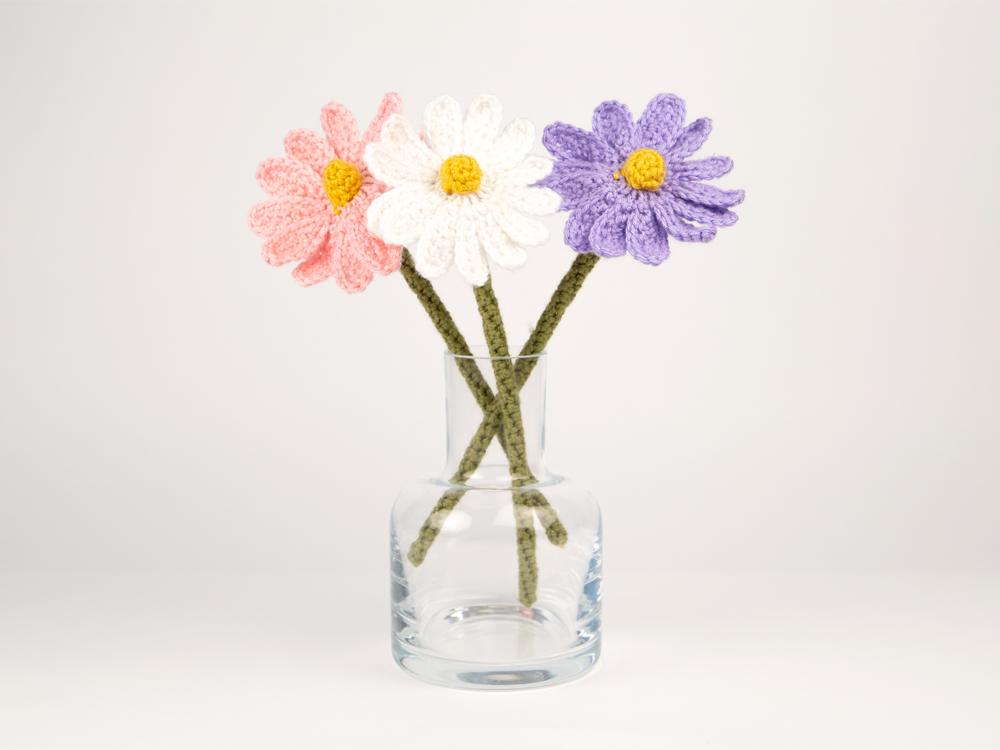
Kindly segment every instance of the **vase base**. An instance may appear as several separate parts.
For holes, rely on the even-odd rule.
[[[507,604],[479,604],[469,606],[448,608],[427,619],[419,634],[407,627],[394,634],[393,653],[396,663],[410,674],[426,682],[449,687],[482,690],[513,690],[554,685],[581,677],[595,665],[600,653],[600,624],[595,616],[583,627],[572,630],[541,608]]]

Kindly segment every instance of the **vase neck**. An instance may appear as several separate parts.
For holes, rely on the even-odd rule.
[[[546,354],[530,357],[513,357],[497,361],[489,357],[446,355],[447,461],[445,471],[449,482],[477,486],[509,486],[513,482],[544,481],[548,476],[544,463]],[[499,363],[501,371],[506,367],[513,368],[516,383],[521,386],[518,397],[522,422],[527,471],[516,468],[512,471],[504,449],[491,427],[500,423],[497,410],[490,416],[489,407],[496,397],[496,370]]]

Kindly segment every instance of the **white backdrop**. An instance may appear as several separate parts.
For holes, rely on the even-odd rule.
[[[994,42],[1000,16],[996,3],[611,3],[361,3],[189,5],[0,4],[0,343],[0,747],[453,747],[472,738],[482,747],[623,744],[639,747],[1000,747],[1000,682],[1000,473],[1000,313],[996,230],[1000,71]],[[398,90],[413,117],[436,95],[498,94],[509,116],[586,125],[597,102],[617,97],[638,111],[661,90],[683,95],[690,115],[716,121],[706,152],[732,155],[737,166],[722,184],[747,189],[740,222],[709,245],[675,245],[671,260],[655,270],[625,259],[600,263],[550,345],[549,456],[552,467],[592,487],[606,512],[606,656],[594,677],[550,691],[496,697],[447,692],[409,680],[390,663],[387,627],[387,514],[397,486],[443,462],[442,344],[397,275],[349,297],[330,284],[304,289],[262,262],[245,213],[262,195],[252,175],[292,128],[317,128],[320,106],[335,97],[366,120],[386,90]],[[525,332],[570,261],[558,217],[550,220],[553,237],[518,273],[497,272],[496,286],[512,330]],[[470,289],[455,275],[437,285],[471,339],[479,331]]]

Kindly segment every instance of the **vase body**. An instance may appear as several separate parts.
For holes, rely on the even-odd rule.
[[[391,522],[391,580],[393,657],[404,670],[427,682],[454,687],[497,690],[541,686],[580,677],[598,661],[601,639],[600,598],[602,546],[600,509],[588,491],[548,470],[544,462],[544,427],[546,354],[531,358],[512,358],[507,362],[530,371],[519,392],[527,470],[512,471],[500,438],[491,438],[481,460],[470,473],[468,445],[483,433],[484,406],[469,386],[469,369],[474,364],[495,394],[494,361],[487,357],[445,356],[448,459],[442,475],[404,487],[393,508]]]

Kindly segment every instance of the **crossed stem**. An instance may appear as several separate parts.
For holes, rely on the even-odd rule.
[[[511,359],[505,329],[491,281],[487,280],[485,284],[474,289],[497,386],[495,403],[499,403],[500,421],[507,443],[507,454],[513,480],[513,496],[517,545],[519,581],[518,599],[526,607],[532,606],[537,598],[538,574],[536,555],[536,539],[530,508],[523,500],[524,493],[519,487],[537,480],[531,475],[527,460],[519,393],[520,388],[516,382],[515,366]]]
[[[446,307],[434,289],[432,284],[416,271],[413,259],[409,251],[404,249],[400,270],[405,280],[420,302],[451,353],[457,355],[455,359],[456,365],[481,409],[486,414],[495,404],[494,394],[472,356],[471,350]],[[557,514],[543,494],[536,490],[525,490],[522,498],[524,507],[533,508],[546,531],[547,538],[554,544],[561,546],[566,543],[567,533]],[[483,441],[479,458],[471,467],[463,458],[458,470],[451,480],[453,484],[464,484],[475,471],[495,434],[509,462],[509,452],[504,431],[495,429]],[[450,490],[441,498],[435,510],[444,503],[450,511],[464,494],[464,490]],[[417,560],[413,555],[411,546],[410,560],[415,565],[422,563],[432,539]],[[534,481],[529,472],[526,477]],[[439,530],[439,526],[434,532],[435,537]]]
[[[538,320],[532,334],[522,348],[516,362],[512,363],[515,396],[527,381],[538,360],[536,355],[543,351],[566,310],[575,298],[587,276],[593,269],[599,259],[597,255],[586,253],[577,256],[557,287]],[[455,485],[463,485],[479,466],[494,435],[499,435],[502,428],[501,406],[497,398],[484,411],[484,417],[468,446],[451,481]],[[465,495],[465,490],[456,488],[445,491],[422,525],[417,537],[408,550],[407,557],[416,567],[422,563],[448,516]],[[565,528],[548,502],[541,493],[534,490],[525,490],[520,493],[520,507],[534,509],[550,541],[560,546],[566,543],[568,536]],[[519,525],[519,557],[521,534]]]

